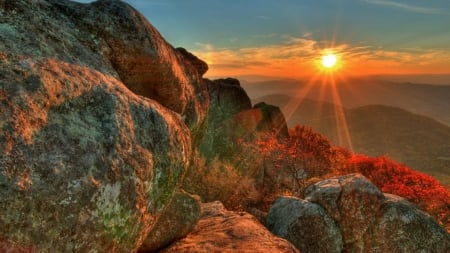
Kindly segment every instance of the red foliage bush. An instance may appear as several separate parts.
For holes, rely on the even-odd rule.
[[[262,194],[269,197],[281,193],[293,194],[301,197],[302,192],[311,180],[316,181],[336,174],[361,173],[377,186],[383,192],[398,195],[414,203],[422,209],[430,214],[450,232],[450,191],[443,186],[433,177],[416,171],[408,167],[393,161],[385,157],[373,158],[361,155],[354,155],[342,148],[332,146],[326,138],[309,128],[302,126],[298,126],[294,129],[290,129],[290,137],[283,139],[277,139],[274,135],[262,136],[256,141],[257,145],[246,145],[247,149],[251,149],[262,155],[263,162],[265,169],[265,181]]]
[[[440,224],[444,226],[450,231],[450,192],[444,187],[433,177],[416,171],[393,161],[385,157],[375,158],[359,155],[353,155],[348,163],[347,172],[358,172],[362,174],[377,186],[382,192],[394,194],[405,198],[414,203],[437,219]]]
[[[310,128],[301,126],[289,130],[289,137],[283,138],[278,138],[274,135],[266,135],[260,136],[256,141],[257,146],[248,145],[248,147],[254,148],[257,153],[261,154],[264,167],[264,181],[262,188],[265,196],[269,196],[267,202],[271,202],[270,197],[282,194],[295,195],[301,197],[305,189],[313,179],[324,178],[328,175],[336,172],[339,164],[346,163],[351,154],[340,148],[333,147],[327,139]]]

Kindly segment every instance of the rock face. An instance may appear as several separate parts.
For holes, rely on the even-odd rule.
[[[267,217],[267,227],[276,235],[286,239],[291,242],[302,252],[318,252],[341,253],[343,246],[341,231],[334,221],[321,206],[307,201],[292,197],[279,197],[274,203]]]
[[[210,202],[202,205],[202,216],[194,230],[185,238],[179,241],[174,243],[161,252],[194,252],[198,253],[221,252],[281,252],[286,253],[299,251],[287,241],[273,235],[251,215],[247,213],[238,213],[227,211],[220,202]]]
[[[242,111],[251,109],[251,103],[250,99],[244,90],[240,85],[239,81],[235,79],[229,78],[227,79],[219,79],[214,81],[206,80],[210,101],[209,109],[207,118],[208,120],[206,132],[202,142],[199,147],[201,153],[208,158],[212,158],[217,155],[220,156],[230,156],[235,151],[232,147],[237,137],[239,136],[238,133],[234,133],[225,122],[228,119]]]
[[[212,81],[206,80],[210,99],[210,104],[208,114],[208,126],[203,141],[200,145],[200,150],[202,154],[209,158],[216,156],[223,157],[231,157],[235,155],[236,147],[236,140],[240,138],[254,137],[262,133],[268,134],[273,133],[279,137],[288,137],[288,131],[285,119],[281,111],[278,107],[261,103],[252,108],[250,99],[240,84],[238,80],[230,78]]]
[[[165,229],[154,225],[162,218],[180,213],[166,213],[168,203],[177,203],[193,213],[198,212],[198,203],[183,195],[175,195],[187,168],[191,154],[191,131],[200,126],[206,113],[207,95],[197,68],[164,41],[156,30],[136,11],[122,1],[100,1],[87,5],[61,0],[1,0],[0,5],[0,207],[0,248],[8,246],[10,251],[63,252],[135,252],[150,234],[161,233]],[[190,228],[193,224],[181,224],[179,231]],[[185,223],[196,223],[194,214]]]
[[[150,252],[154,252],[168,245],[175,240],[185,236],[193,229],[200,217],[201,208],[200,201],[198,196],[193,196],[183,192],[175,194],[170,203],[155,225],[155,230],[148,234],[144,242],[139,251],[141,253]]]
[[[357,174],[352,174],[345,176],[332,178],[319,182],[307,189],[305,201],[298,199],[285,199],[277,200],[271,209],[268,216],[268,227],[275,233],[289,240],[297,246],[303,243],[319,245],[315,248],[298,247],[303,252],[331,252],[324,248],[329,242],[323,244],[322,237],[306,237],[310,234],[323,233],[322,226],[316,225],[300,226],[301,222],[313,220],[303,211],[311,205],[319,205],[325,210],[325,214],[320,213],[323,218],[318,220],[326,220],[329,216],[335,221],[342,236],[343,246],[343,252],[450,252],[450,236],[432,217],[418,209],[412,204],[397,196],[381,193],[375,186],[362,176]],[[282,215],[285,210],[296,210],[297,218],[292,220]],[[340,236],[334,236],[332,241],[336,245],[342,244]]]
[[[0,26],[3,52],[11,52],[19,55],[24,58],[53,58],[63,61],[95,69],[118,78],[134,93],[151,98],[168,108],[182,115],[189,127],[193,129],[201,125],[206,115],[208,102],[207,90],[198,70],[199,60],[194,63],[186,59],[185,55],[190,53],[176,50],[166,42],[155,28],[146,21],[144,17],[130,6],[120,1],[99,1],[89,4],[80,4],[64,0],[20,1],[6,0],[0,3],[2,10],[0,20],[4,20]],[[33,36],[28,35],[32,32]]]
[[[0,174],[1,238],[22,245],[29,245],[36,250],[44,252],[55,250],[60,252],[81,251],[131,251],[138,246],[172,197],[188,165],[190,150],[189,132],[179,116],[153,101],[134,95],[117,79],[84,67],[51,60],[33,61],[33,66],[24,73],[17,73],[12,70],[17,63],[11,60],[10,65],[2,65],[2,70],[8,73],[8,81],[1,86],[5,95],[1,100],[1,107]]]

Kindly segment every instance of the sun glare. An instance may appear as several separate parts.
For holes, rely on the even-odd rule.
[[[322,65],[326,68],[331,68],[335,66],[337,62],[337,58],[336,55],[332,54],[327,54],[322,57]]]

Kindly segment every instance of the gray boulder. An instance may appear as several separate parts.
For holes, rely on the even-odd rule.
[[[365,240],[371,247],[374,252],[394,252],[405,253],[409,252],[426,253],[432,252],[435,253],[445,253],[450,252],[450,235],[428,214],[420,210],[411,203],[398,196],[389,194],[385,194],[386,200],[382,206],[378,216],[377,221],[373,228],[371,233],[366,236]]]
[[[280,197],[275,200],[268,214],[266,224],[270,231],[276,235],[286,239],[292,243],[303,253],[310,253],[314,252],[323,253],[340,253],[343,248],[343,244],[341,232],[334,220],[330,217],[322,207],[317,204],[313,203],[293,197]]]
[[[347,246],[353,244],[358,245],[362,243],[363,237],[367,230],[377,220],[375,215],[378,211],[383,202],[384,197],[381,191],[363,176],[358,174],[351,174],[321,181],[309,187],[306,191],[306,200],[316,203],[325,208],[327,212],[339,225],[342,231],[344,242]]]
[[[303,252],[332,252],[322,248],[325,244],[321,234],[327,235],[322,225],[311,225],[312,219],[310,214],[304,211],[308,206],[317,205],[316,209],[322,208],[323,212],[316,212],[320,217],[314,219],[324,222],[330,219],[336,224],[336,230],[342,232],[343,252],[376,252],[380,253],[387,252],[399,253],[414,252],[428,252],[443,253],[450,252],[450,235],[430,216],[402,198],[393,195],[383,194],[370,182],[358,173],[336,177],[321,181],[309,187],[306,191],[306,200],[287,198],[282,198],[276,201],[269,212],[267,226],[275,233],[289,240]],[[318,246],[308,248],[301,245],[316,245]],[[329,236],[330,239],[337,239],[342,237]]]

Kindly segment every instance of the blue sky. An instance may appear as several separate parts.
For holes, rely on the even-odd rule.
[[[293,68],[303,69],[306,74],[314,72],[315,67],[314,62],[326,50],[330,50],[339,55],[347,72],[358,72],[362,74],[406,74],[429,73],[450,73],[450,1],[444,0],[284,0],[243,0],[237,1],[209,0],[127,0],[127,2],[140,11],[163,35],[172,45],[184,47],[194,52],[209,63],[213,75],[236,71],[240,74],[255,74],[261,71],[256,65],[268,67],[271,75],[294,74]],[[367,70],[359,68],[362,63],[369,65]]]

